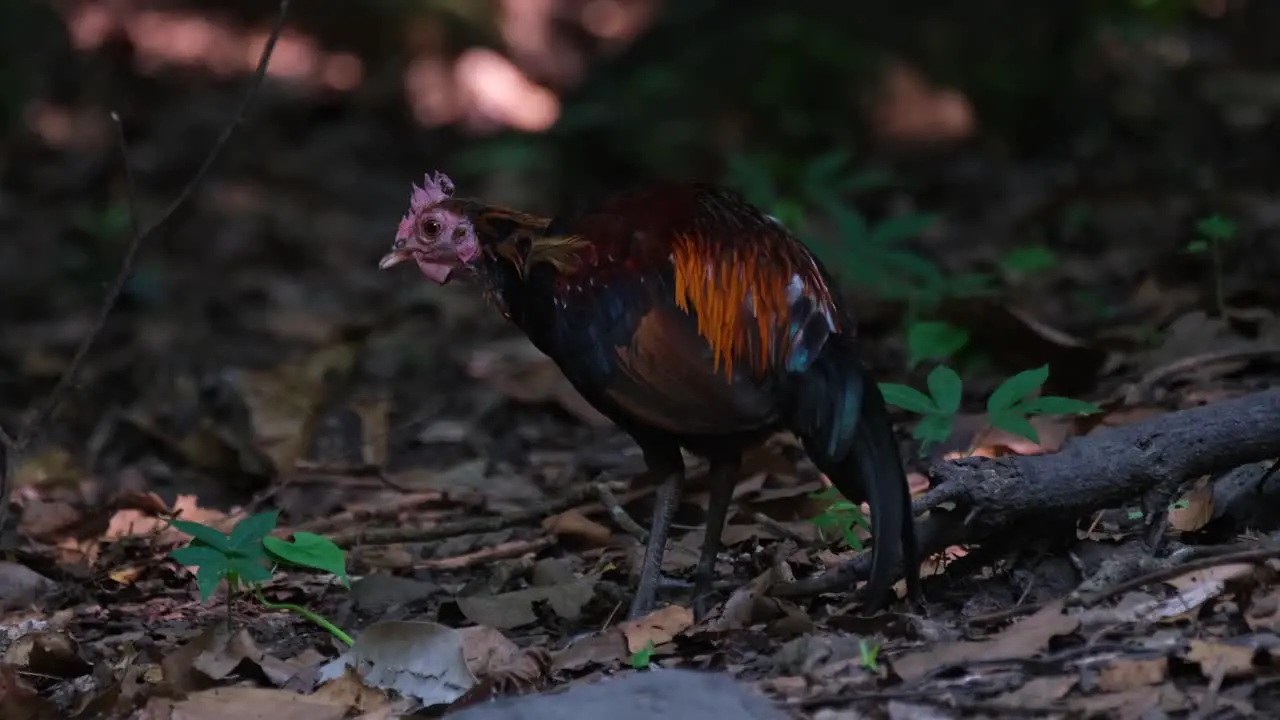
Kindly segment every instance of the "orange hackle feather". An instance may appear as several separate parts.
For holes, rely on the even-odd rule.
[[[747,362],[757,377],[765,372],[771,359],[780,358],[789,351],[791,333],[787,333],[789,294],[793,281],[797,275],[805,291],[812,294],[819,307],[834,308],[834,299],[821,273],[805,252],[786,236],[767,237],[754,244],[739,244],[710,241],[698,234],[685,234],[674,238],[672,254],[675,272],[675,303],[684,312],[696,311],[698,332],[712,348],[715,369],[723,363],[725,375],[731,376],[735,362]]]

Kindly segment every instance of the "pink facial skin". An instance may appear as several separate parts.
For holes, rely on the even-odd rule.
[[[427,278],[442,285],[448,282],[453,271],[470,263],[478,255],[478,244],[474,228],[469,218],[450,202],[454,191],[454,185],[447,175],[438,172],[426,175],[423,187],[412,186],[410,209],[400,223],[391,251],[380,260],[379,269],[386,269],[412,259]]]

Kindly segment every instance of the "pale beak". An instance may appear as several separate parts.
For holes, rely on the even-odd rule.
[[[378,267],[380,270],[384,270],[410,259],[408,253],[401,251],[394,251],[385,255],[379,262]]]

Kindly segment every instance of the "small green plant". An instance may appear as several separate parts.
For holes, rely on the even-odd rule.
[[[916,426],[913,436],[921,442],[920,455],[924,456],[927,450],[933,443],[945,441],[951,434],[954,417],[959,409],[962,397],[962,382],[958,374],[949,366],[939,365],[930,372],[926,379],[929,395],[907,385],[892,383],[880,383],[880,389],[887,403],[921,415],[922,419]]]
[[[879,668],[878,663],[878,654],[881,647],[877,644],[869,643],[864,639],[859,639],[860,666],[864,669],[873,672],[877,672]]]
[[[1236,225],[1225,217],[1215,214],[1197,221],[1196,227],[1197,237],[1190,241],[1185,247],[1186,252],[1194,254],[1210,254],[1214,282],[1215,304],[1220,315],[1226,315],[1226,306],[1224,294],[1221,245],[1235,238],[1237,231]]]
[[[846,545],[854,550],[862,550],[863,544],[854,531],[855,526],[870,527],[859,506],[844,498],[835,487],[829,487],[809,495],[811,499],[831,501],[821,513],[811,520],[824,540],[828,539],[828,533],[834,531],[842,537]]]
[[[1000,261],[1001,268],[1007,273],[1013,275],[1026,275],[1053,268],[1058,264],[1058,257],[1050,248],[1040,245],[1032,245],[1014,249],[1006,254]]]
[[[324,536],[303,532],[295,533],[292,543],[269,535],[278,521],[278,509],[243,518],[228,535],[198,522],[176,519],[169,521],[172,526],[193,539],[187,546],[175,549],[169,554],[175,561],[185,566],[197,566],[196,582],[202,601],[208,601],[221,581],[227,584],[228,621],[231,616],[230,609],[234,594],[242,588],[252,589],[257,600],[267,608],[294,612],[318,625],[346,644],[351,645],[353,641],[346,633],[322,616],[301,606],[287,603],[272,603],[264,597],[261,586],[272,578],[276,564],[282,564],[334,573],[345,586],[349,586],[344,552]]]
[[[1037,415],[1092,414],[1101,411],[1095,404],[1061,396],[1030,397],[1042,387],[1049,377],[1049,368],[1047,364],[1038,368],[1024,371],[1006,379],[988,397],[986,405],[988,425],[1039,443],[1038,433],[1028,418]],[[929,395],[905,384],[881,383],[880,388],[888,403],[923,416],[914,432],[914,437],[921,441],[921,456],[925,455],[929,446],[945,441],[951,434],[954,418],[959,409],[963,387],[959,375],[948,366],[937,366],[926,377]]]
[[[630,655],[629,662],[633,669],[646,669],[650,665],[655,648],[651,639],[646,644],[646,645]]]

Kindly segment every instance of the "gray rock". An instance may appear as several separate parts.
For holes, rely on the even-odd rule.
[[[705,720],[709,718],[730,718],[746,720],[787,720],[788,715],[761,694],[727,674],[675,669],[653,669],[629,674],[621,678],[571,686],[565,691],[550,691],[537,695],[507,697],[471,707],[447,716],[458,720],[654,720]]]

